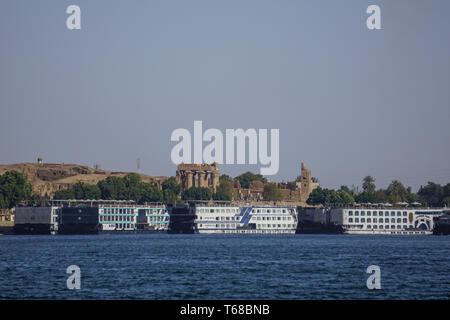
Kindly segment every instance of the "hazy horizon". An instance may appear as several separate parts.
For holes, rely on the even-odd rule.
[[[5,1],[0,2],[0,164],[34,162],[41,156],[45,162],[89,165],[100,164],[101,169],[113,171],[136,171],[137,158],[141,158],[141,172],[152,176],[174,176],[177,167],[170,160],[172,130],[186,128],[192,132],[194,120],[202,120],[205,129],[280,128],[280,167],[278,175],[266,177],[273,181],[294,180],[300,173],[300,165],[303,161],[324,188],[338,188],[342,185],[361,185],[363,176],[375,176],[377,188],[386,188],[393,179],[416,190],[429,181],[444,184],[450,182],[450,102],[450,20],[443,14],[450,11],[450,2],[443,0],[421,1],[352,0],[340,1],[255,1],[155,1],[131,3],[126,1]],[[382,31],[366,29],[366,9],[371,3],[381,6]],[[65,9],[72,4],[80,6],[82,13],[81,30],[67,30]],[[247,171],[259,173],[259,165],[219,165],[220,173],[236,176]]]

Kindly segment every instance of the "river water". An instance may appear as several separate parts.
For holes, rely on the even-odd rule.
[[[0,299],[450,299],[450,236],[372,236],[344,235],[216,235],[116,234],[112,235],[42,236],[0,236]],[[81,290],[68,290],[66,280],[70,275],[65,272],[69,265],[79,265],[81,276]],[[370,265],[380,266],[381,290],[368,290],[366,282],[369,275],[365,272]]]

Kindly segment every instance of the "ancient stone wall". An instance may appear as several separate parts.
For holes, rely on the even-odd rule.
[[[291,185],[294,187],[290,189],[288,183],[278,183],[277,185],[283,195],[283,201],[295,203],[296,205],[305,204],[312,190],[320,185],[311,181],[311,171],[307,169],[304,163],[301,163],[300,182]],[[263,198],[264,184],[260,181],[252,181],[250,184],[248,189],[244,189],[235,183],[235,188],[236,200],[249,201],[259,201],[264,200]]]

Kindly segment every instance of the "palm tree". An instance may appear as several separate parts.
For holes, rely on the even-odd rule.
[[[374,184],[375,180],[376,179],[371,176],[366,176],[365,178],[364,176],[362,187],[365,192],[374,192],[376,188],[375,183]]]

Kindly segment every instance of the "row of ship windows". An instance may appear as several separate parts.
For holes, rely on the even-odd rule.
[[[199,224],[199,228],[234,228],[238,225],[236,224],[204,224]]]
[[[407,218],[394,218],[388,219],[390,218],[384,218],[384,222],[387,223],[396,223],[394,222],[401,223],[408,223]],[[351,223],[360,223],[358,222],[366,223],[364,222],[371,223],[372,221],[372,219],[370,218],[348,218],[348,222]],[[380,223],[383,223],[383,218],[378,218],[378,222]],[[377,218],[373,218],[373,222],[376,222],[377,222]]]
[[[294,228],[294,224],[258,224],[256,225],[257,229],[270,228]]]
[[[262,216],[264,217],[252,217],[251,221],[255,220],[262,221],[283,221],[291,221],[293,217],[285,217],[287,216],[280,217],[272,216],[266,217]],[[226,217],[222,216],[220,217],[215,217],[215,220],[220,221],[240,221],[241,217],[238,216],[234,217]],[[204,217],[200,216],[199,215],[198,220],[211,220],[211,217]]]
[[[168,215],[168,211],[167,210],[159,209],[158,210],[152,209],[146,209],[144,210],[146,215]]]
[[[360,216],[358,215],[365,216],[378,216],[390,216],[407,216],[407,212],[406,211],[400,212],[402,211],[391,211],[389,214],[389,211],[384,211],[384,213],[383,215],[383,211],[358,211],[352,212],[354,211],[349,211],[348,214],[350,216]]]
[[[239,213],[240,211],[239,209],[229,208],[212,209],[206,208],[200,208],[196,210],[198,211],[196,212],[201,213]]]
[[[107,226],[111,228],[122,229],[134,229],[135,225],[133,224],[107,224],[104,226]]]
[[[226,217],[222,216],[220,217],[216,217],[215,216],[215,220],[220,221],[240,221],[241,217],[235,216],[230,217],[228,216]],[[209,220],[214,219],[214,217],[205,217],[199,216],[198,219],[201,220]]]
[[[295,230],[287,230],[279,229],[281,230],[274,229],[266,230],[268,229],[262,230],[235,230],[231,229],[231,230],[224,229],[217,232],[233,234],[240,233],[246,234],[250,233],[257,234],[278,234],[295,233]]]
[[[386,226],[380,225],[366,225],[365,228],[368,229],[404,229],[413,228],[413,226],[411,225],[384,225]],[[345,227],[352,229],[363,229],[363,226],[361,225],[350,225]]]
[[[200,208],[196,210],[199,213],[239,213],[240,211],[239,209],[227,208],[220,208],[212,209],[204,208]],[[251,213],[286,213],[286,209],[267,209],[263,208],[265,209],[253,209],[252,208]]]
[[[148,221],[169,221],[169,217],[168,216],[166,217],[161,217],[155,216],[157,217],[148,217]]]
[[[294,224],[257,224],[256,227],[257,229],[270,228],[294,228]],[[235,227],[239,225],[237,224],[199,224],[199,228],[237,228]]]
[[[286,213],[286,209],[252,209],[251,213]]]
[[[286,216],[280,217],[261,217],[257,216],[259,217],[253,217],[252,221],[253,220],[261,221],[268,220],[276,220],[280,221],[282,220],[287,221],[285,220],[291,221],[292,219],[292,217],[288,216],[287,218]]]
[[[109,214],[134,214],[135,212],[135,210],[133,209],[102,209],[104,210],[100,212],[102,213]]]
[[[103,216],[101,215],[99,216],[100,222],[117,221],[134,221],[134,216]]]

